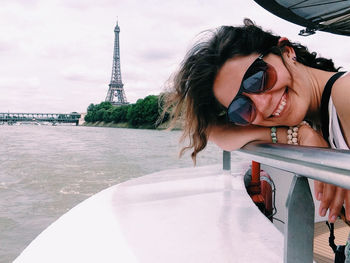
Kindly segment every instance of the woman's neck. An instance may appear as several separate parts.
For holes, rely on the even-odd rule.
[[[330,72],[317,69],[308,67],[306,67],[306,70],[308,74],[309,81],[311,88],[309,91],[310,101],[308,111],[306,117],[306,118],[312,120],[317,122],[315,123],[319,123],[319,119],[321,103],[321,100],[324,89],[327,82],[336,72]]]

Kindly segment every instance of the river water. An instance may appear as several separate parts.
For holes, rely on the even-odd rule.
[[[108,187],[135,177],[166,169],[193,166],[191,159],[188,154],[178,160],[179,142],[180,131],[164,131],[150,130],[65,126],[14,126],[0,125],[0,131],[0,262],[10,262],[43,230],[61,215],[83,200]],[[207,165],[222,162],[222,151],[210,143],[205,151],[199,154],[197,165]]]

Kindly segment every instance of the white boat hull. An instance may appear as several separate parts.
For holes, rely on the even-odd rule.
[[[214,166],[168,170],[131,180],[109,188],[95,195],[73,208],[41,233],[22,253],[14,262],[18,263],[23,262],[129,262],[169,263],[190,262],[210,263],[241,262],[283,262],[283,235],[255,206],[246,192],[243,181],[243,168],[247,168],[247,163],[236,164],[234,171],[240,170],[239,175],[231,175],[222,171],[221,166]]]

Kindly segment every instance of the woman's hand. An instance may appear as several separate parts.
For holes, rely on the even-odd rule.
[[[348,221],[350,218],[350,191],[333,185],[324,183],[319,181],[314,181],[314,190],[316,199],[321,202],[320,204],[319,215],[323,217],[326,215],[328,209],[329,209],[329,213],[328,222],[334,223],[340,212],[345,200],[346,217]],[[323,147],[329,147],[327,142],[323,138],[320,134],[311,128],[305,125],[304,125],[299,128],[298,136],[298,140],[300,145],[308,146]]]
[[[319,214],[321,216],[325,216],[329,208],[329,212],[328,221],[334,223],[340,212],[345,200],[345,205],[346,217],[348,221],[350,218],[349,214],[350,208],[350,190],[342,188],[329,184],[324,183],[317,181],[314,182],[315,193],[316,199],[322,203],[320,203]]]

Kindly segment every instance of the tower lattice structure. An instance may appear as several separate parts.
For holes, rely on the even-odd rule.
[[[114,105],[122,105],[129,104],[127,101],[124,90],[122,80],[121,74],[120,59],[120,51],[119,38],[120,28],[118,25],[118,21],[114,30],[115,34],[114,49],[113,60],[112,73],[111,80],[109,86],[109,87],[105,101],[111,102]]]

